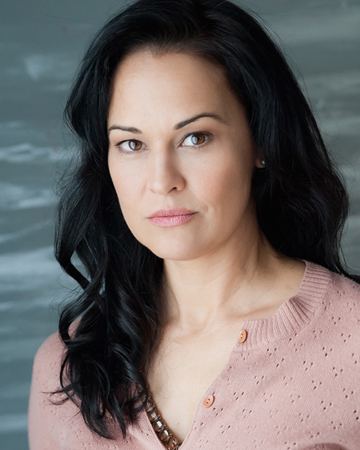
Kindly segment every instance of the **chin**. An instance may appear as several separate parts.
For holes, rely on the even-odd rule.
[[[196,251],[193,244],[188,246],[187,246],[182,243],[177,246],[175,243],[171,242],[170,245],[167,243],[163,246],[147,246],[151,252],[160,258],[167,260],[185,261],[195,259],[199,257],[200,255],[199,251]]]

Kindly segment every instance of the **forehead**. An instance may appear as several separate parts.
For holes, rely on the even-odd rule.
[[[229,106],[229,102],[234,101],[228,86],[226,78],[222,68],[201,57],[184,53],[174,53],[155,54],[148,50],[139,50],[127,56],[118,64],[112,81],[111,92],[111,106],[121,105],[123,111],[135,105],[139,106],[139,101],[143,106],[150,104],[154,109],[157,105],[171,108],[178,107],[188,109],[189,102],[200,107],[221,110],[225,113]]]

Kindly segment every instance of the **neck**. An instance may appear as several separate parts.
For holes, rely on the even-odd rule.
[[[247,246],[236,246],[231,242],[220,251],[199,259],[188,261],[182,261],[166,260],[164,266],[164,275],[163,292],[166,306],[165,325],[177,328],[183,334],[205,333],[218,327],[235,317],[248,315],[263,308],[272,307],[268,294],[274,284],[277,275],[290,259],[276,252],[262,234],[257,234],[249,241]]]

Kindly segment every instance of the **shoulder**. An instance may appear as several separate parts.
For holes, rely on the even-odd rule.
[[[51,393],[60,388],[60,369],[65,347],[57,331],[47,336],[41,343],[37,349],[33,358],[31,382],[28,403],[28,437],[30,449],[47,450],[58,448],[55,444],[55,431],[58,425],[57,420],[57,412],[51,402]]]
[[[55,389],[59,383],[59,376],[62,360],[65,354],[65,346],[57,330],[46,337],[41,343],[37,349],[33,358],[32,375],[33,383],[37,383],[46,389]]]
[[[328,289],[327,294],[333,307],[342,309],[345,312],[351,312],[355,307],[355,310],[360,311],[360,284],[349,278],[345,275],[330,271],[331,277],[331,281]]]
[[[77,411],[73,404],[68,402],[64,404],[61,408],[52,402],[62,401],[64,397],[62,393],[53,393],[61,388],[60,377],[61,367],[65,357],[67,348],[58,331],[54,331],[43,340],[38,347],[33,358],[31,382],[28,403],[28,437],[30,450],[51,450],[59,448],[65,432],[64,423],[73,420],[73,416]],[[64,372],[64,383],[68,381]],[[70,336],[72,333],[70,326]]]
[[[340,346],[346,355],[357,350],[360,343],[360,285],[345,275],[330,271],[330,280],[323,301],[323,306],[321,314],[321,328],[326,335],[329,342],[333,344],[331,348]]]
[[[41,343],[37,349],[35,355],[35,359],[42,359],[47,356],[51,356],[55,353],[60,353],[64,350],[64,345],[58,332],[59,331],[55,331],[47,336]]]
[[[33,360],[33,368],[32,366],[33,377],[42,377],[45,384],[51,384],[51,388],[54,389],[54,383],[59,382],[59,377],[61,365],[66,353],[67,348],[62,339],[57,329],[49,335],[41,342],[36,351]],[[69,330],[70,337],[72,337],[80,320],[78,319],[71,324]]]

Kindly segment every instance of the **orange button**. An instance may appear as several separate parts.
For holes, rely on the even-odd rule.
[[[214,395],[208,395],[203,401],[203,405],[206,407],[210,407],[213,403],[215,398]]]
[[[243,329],[244,330],[241,330],[239,337],[239,341],[242,343],[246,341],[248,334],[247,330]]]

